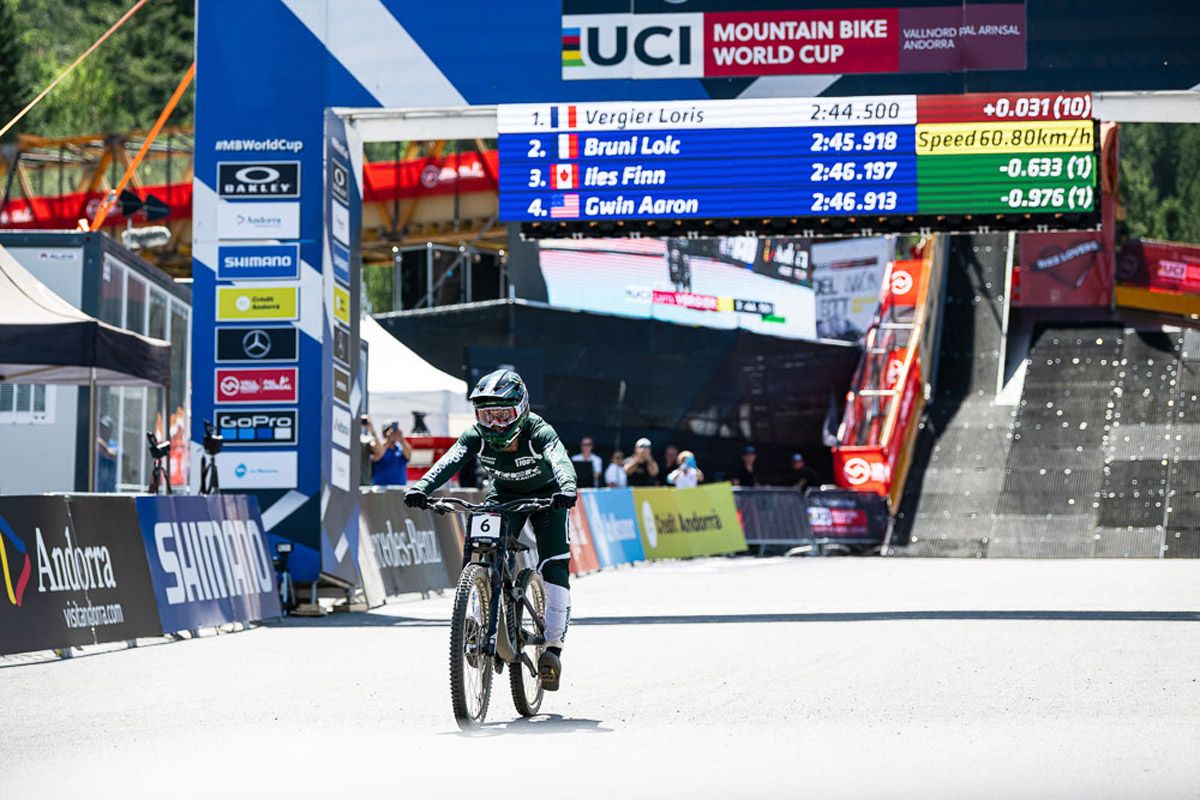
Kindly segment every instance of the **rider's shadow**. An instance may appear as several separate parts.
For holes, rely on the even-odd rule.
[[[518,718],[510,721],[488,723],[478,730],[460,733],[466,736],[492,736],[512,733],[523,734],[559,734],[580,732],[587,733],[610,733],[614,729],[603,726],[600,720],[567,717],[557,714],[540,714],[527,718]]]

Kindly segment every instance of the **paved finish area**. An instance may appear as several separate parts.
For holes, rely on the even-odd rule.
[[[373,613],[289,622],[249,631],[47,663],[0,661],[0,797],[439,797],[525,790],[552,797],[885,797],[1060,798],[1200,797],[1196,736],[1200,720],[1200,562],[823,559],[713,560],[637,566],[576,580],[576,615],[565,660],[564,689],[545,704],[548,716],[516,722],[505,683],[497,683],[489,725],[480,735],[459,735],[450,715],[446,673],[449,597],[395,602]]]

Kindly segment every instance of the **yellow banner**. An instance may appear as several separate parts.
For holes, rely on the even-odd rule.
[[[747,547],[741,522],[737,514],[730,483],[719,483],[684,489],[668,487],[633,488],[633,494],[647,559],[679,558],[743,552]]]
[[[222,286],[217,288],[217,321],[265,320],[298,320],[298,286],[272,286],[232,287]]]
[[[1034,152],[1091,152],[1094,148],[1094,125],[1092,121],[1048,121],[1042,122],[949,123],[921,124],[916,125],[916,155],[947,155]]]
[[[350,296],[348,291],[335,283],[333,289],[333,296],[334,314],[337,320],[338,320],[349,326],[351,311]]]

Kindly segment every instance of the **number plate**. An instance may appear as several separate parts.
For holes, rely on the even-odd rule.
[[[476,514],[471,517],[470,530],[470,538],[478,540],[495,540],[499,538],[501,526],[501,514]]]

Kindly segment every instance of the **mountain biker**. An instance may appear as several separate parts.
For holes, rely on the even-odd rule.
[[[505,502],[519,499],[552,498],[552,508],[530,514],[506,514],[509,530],[520,531],[528,517],[534,531],[546,592],[545,649],[537,665],[544,689],[557,691],[561,672],[561,655],[570,614],[568,521],[566,511],[576,503],[576,472],[555,430],[538,415],[530,413],[528,391],[518,373],[503,368],[481,378],[469,397],[475,408],[476,424],[463,433],[457,441],[404,496],[408,507],[428,507],[429,494],[445,483],[476,455],[493,480],[486,501]]]

